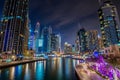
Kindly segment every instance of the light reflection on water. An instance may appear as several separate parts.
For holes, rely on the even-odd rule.
[[[15,75],[14,76],[15,72],[15,67],[11,67],[10,70],[10,76],[9,74],[10,80],[13,80]]]
[[[51,58],[46,61],[40,61],[31,63],[23,64],[25,65],[20,65],[13,67],[2,69],[0,69],[0,80],[77,80],[77,77],[76,77],[74,68],[76,64],[79,64],[79,61],[77,60],[73,60],[69,58]]]

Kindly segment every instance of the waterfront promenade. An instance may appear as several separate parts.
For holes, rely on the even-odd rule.
[[[77,65],[75,68],[75,70],[79,79],[82,80],[106,80],[104,79],[100,76],[97,74],[95,74],[97,73],[93,71],[88,68],[86,64],[82,63],[84,64]]]
[[[6,62],[1,62],[0,64],[0,68],[3,68],[13,66],[17,65],[22,64],[33,62],[38,61],[47,60],[43,58],[38,58],[36,59],[26,60],[14,61],[8,63]]]

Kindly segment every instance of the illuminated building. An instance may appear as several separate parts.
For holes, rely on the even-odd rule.
[[[75,45],[72,45],[72,51],[73,55],[75,52],[76,54]]]
[[[52,34],[51,35],[51,52],[55,51],[56,52],[60,52],[61,48],[61,39],[60,35]]]
[[[34,49],[36,52],[36,54],[40,54],[41,52],[42,47],[43,43],[42,45],[43,41],[40,34],[40,23],[38,22],[37,21],[34,33]]]
[[[2,43],[1,39],[2,41],[2,36],[3,34],[1,21],[0,22],[0,44],[2,44],[1,41]],[[2,46],[0,46],[0,52],[2,50]]]
[[[58,45],[57,38],[56,34],[51,34],[51,51],[57,51],[59,49],[57,48],[58,46],[57,43]]]
[[[114,56],[119,57],[120,57],[119,54],[120,56],[120,45],[110,45],[110,46],[103,49],[103,54],[110,55],[108,56],[112,55],[112,57],[116,57]]]
[[[9,52],[7,51],[17,54],[21,54],[25,53],[26,49],[27,51],[28,45],[28,37],[29,33],[28,24],[28,10],[29,0],[5,0],[4,8],[3,11],[3,15],[1,20],[2,28],[2,32],[3,30],[2,34],[1,39],[2,37],[0,45],[2,49],[0,49],[0,52]]]
[[[31,23],[29,21],[29,33],[30,31],[29,36],[28,47],[29,51],[30,49],[34,49],[34,32],[31,26]]]
[[[34,33],[35,33],[35,39],[41,38],[40,37],[40,23],[38,22],[37,21],[36,25]]]
[[[55,35],[57,36],[57,52],[61,52],[61,35],[59,34]]]
[[[64,44],[64,54],[71,54],[72,52],[72,45],[67,43],[66,41]]]
[[[89,51],[93,52],[94,50],[98,50],[99,49],[98,38],[98,31],[96,30],[89,30],[91,31],[86,31],[86,40],[87,38],[86,42],[87,40],[86,44],[87,42],[87,47]]]
[[[100,3],[100,9],[98,11],[99,15],[100,25],[102,37],[103,43],[103,47],[109,47],[111,45],[118,44],[120,41],[120,36],[119,38],[120,34],[120,31],[119,33],[120,27],[120,23],[117,11],[116,6],[112,4],[112,2],[108,0],[101,0]]]
[[[99,36],[98,35],[98,40],[99,50],[102,50],[103,48],[103,41],[101,37]]]
[[[75,50],[78,55],[80,52],[80,47],[79,40],[79,36],[77,34],[77,39],[75,41]]]
[[[57,47],[56,43],[57,43],[56,39],[56,35],[55,34],[51,34],[51,46],[50,44],[51,48],[51,53],[53,51],[57,51]]]
[[[42,34],[41,35],[43,39],[43,48],[42,49],[43,53],[50,53],[50,49],[51,41],[51,36],[50,36],[52,33],[52,29],[49,25],[49,27],[44,27],[42,30]]]
[[[83,28],[79,30],[77,34],[78,34],[79,40],[80,49],[80,53],[83,53],[87,51],[88,50],[87,45],[86,32],[87,31]]]

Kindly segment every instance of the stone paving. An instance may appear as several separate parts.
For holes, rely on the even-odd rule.
[[[95,72],[89,69],[88,69],[86,64],[79,64],[81,65],[77,65],[75,68],[77,74],[80,80],[106,80],[104,79]]]

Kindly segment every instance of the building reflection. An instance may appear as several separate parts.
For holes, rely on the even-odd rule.
[[[33,67],[34,65],[34,72],[36,72],[36,63],[35,61]]]
[[[14,80],[15,74],[15,67],[11,67],[10,69],[10,73],[9,76],[10,80]]]
[[[0,73],[1,75],[1,71],[0,69]]]
[[[25,70],[24,75],[24,80],[30,80],[30,73],[29,64],[27,64],[29,63],[25,64],[25,69],[24,72]]]
[[[0,70],[0,80],[75,80],[77,80],[72,77],[75,77],[74,70],[74,66],[79,63],[79,61],[70,59],[71,58],[62,58],[56,57],[58,58],[51,58],[45,61],[41,61],[30,63],[25,64],[16,66],[14,67],[12,67]],[[4,76],[6,77],[3,77]],[[2,79],[1,78],[2,76]]]
[[[65,61],[66,65],[65,63],[65,72],[66,78],[69,78],[70,72],[71,70],[69,69],[72,69],[67,67],[71,67],[72,63],[71,65],[71,61],[72,60],[68,59],[66,60]]]
[[[38,62],[37,63],[36,68],[37,70],[35,74],[35,78],[37,78],[39,80],[44,80],[44,76],[45,68],[44,70],[45,65],[44,67],[44,61],[40,61]]]
[[[28,73],[28,64],[26,64],[25,67],[25,73]]]
[[[57,61],[58,69],[58,75],[57,75],[59,80],[61,80],[62,76],[62,59],[60,58],[58,58],[58,63]]]
[[[46,69],[46,61],[44,61],[44,72]]]

